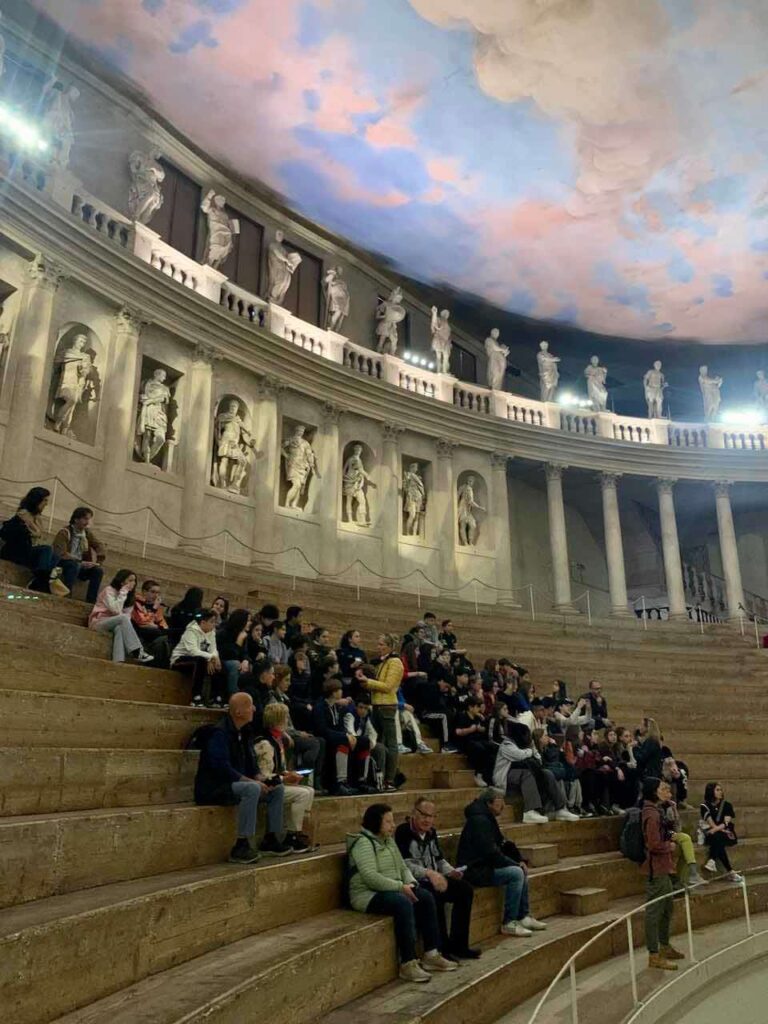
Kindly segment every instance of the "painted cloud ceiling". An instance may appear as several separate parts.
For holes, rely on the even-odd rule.
[[[768,328],[768,4],[763,0],[33,0],[37,6],[135,82],[164,116],[211,154],[281,192],[297,210],[424,281],[445,282],[514,312],[607,333],[646,338],[694,338],[707,341],[766,341]]]

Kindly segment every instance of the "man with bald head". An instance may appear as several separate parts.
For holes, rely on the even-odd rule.
[[[229,855],[230,863],[250,864],[259,860],[259,853],[251,846],[256,830],[258,804],[263,798],[267,808],[267,831],[259,849],[263,852],[282,856],[291,852],[291,847],[277,837],[282,833],[284,789],[280,779],[264,779],[259,776],[254,753],[254,738],[251,726],[254,715],[254,703],[249,693],[239,692],[230,697],[228,714],[215,726],[211,726],[202,746],[195,782],[195,800],[198,805],[238,805],[237,839]]]

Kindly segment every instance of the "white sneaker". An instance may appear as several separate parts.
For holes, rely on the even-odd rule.
[[[203,700],[201,696],[198,696],[193,698],[190,702],[190,707],[204,708],[204,704]]]
[[[535,810],[525,811],[523,815],[523,824],[547,824],[549,819],[543,814]]]
[[[457,969],[459,965],[455,962],[446,959],[436,950],[424,956],[421,961],[421,966],[424,971],[433,972],[444,972],[453,971]]]
[[[474,773],[474,781],[477,786],[481,788],[486,788],[487,784],[483,777],[478,773]]]
[[[433,750],[423,742],[418,745],[418,752],[425,754],[433,754]]]
[[[539,921],[532,916],[528,915],[518,923],[531,931],[541,931],[546,930],[547,926],[545,923]]]
[[[423,970],[417,960],[413,960],[401,965],[399,972],[400,979],[411,982],[422,983],[427,983],[431,981],[431,975]]]
[[[717,869],[716,867],[716,863],[713,859],[709,859],[704,865],[704,870],[715,873]]]
[[[137,662],[144,664],[149,663],[154,661],[154,657],[142,649],[139,653],[137,657]]]
[[[555,820],[560,821],[579,821],[581,817],[569,811],[564,807],[557,811],[554,816]]]
[[[724,880],[733,883],[739,884],[743,882],[743,877],[738,873],[734,871],[731,871],[724,876]]]
[[[533,934],[532,931],[525,927],[522,922],[516,921],[510,921],[502,924],[500,931],[501,934],[516,937],[529,937]]]
[[[398,753],[402,755],[411,753],[411,749],[401,743],[398,747]]]

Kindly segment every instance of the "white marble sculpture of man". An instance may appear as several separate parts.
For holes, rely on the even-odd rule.
[[[403,494],[403,507],[405,516],[404,533],[408,536],[419,536],[422,531],[422,522],[426,507],[426,491],[424,481],[420,473],[418,463],[413,462],[409,465],[403,476],[402,490]]]
[[[606,385],[607,377],[607,368],[600,366],[598,357],[593,355],[584,371],[587,382],[587,395],[596,411],[605,411],[607,407],[608,393]]]
[[[224,196],[216,194],[212,188],[201,202],[201,208],[207,219],[208,238],[203,259],[203,263],[217,270],[224,263],[232,251],[234,244],[234,236],[240,234],[240,223],[238,219],[229,217],[226,211],[226,200]]]
[[[301,256],[295,252],[289,252],[284,245],[284,235],[282,231],[278,230],[275,235],[274,241],[268,247],[268,300],[277,305],[281,305],[290,286],[293,275],[301,261]]]
[[[71,429],[72,420],[77,406],[81,401],[95,401],[97,396],[97,382],[94,378],[95,371],[90,354],[86,351],[87,337],[81,334],[73,338],[69,347],[55,357],[54,364],[57,380],[52,405],[51,418],[54,430],[69,437],[75,436]]]
[[[447,308],[438,313],[438,308],[434,305],[431,309],[431,347],[435,355],[436,368],[438,373],[450,373],[451,335],[451,326],[449,320],[450,314]]]
[[[226,409],[217,415],[215,423],[215,451],[212,480],[214,486],[237,494],[241,494],[255,446],[251,433],[247,428],[240,414],[240,405],[236,399],[228,401]]]
[[[668,387],[663,373],[661,361],[656,360],[652,368],[647,371],[643,378],[644,391],[648,412],[648,417],[652,419],[661,418],[663,405],[664,391]]]
[[[350,310],[350,295],[348,286],[343,276],[343,270],[340,266],[328,269],[324,279],[324,290],[326,301],[326,316],[325,329],[339,334],[344,321],[348,317]]]
[[[717,376],[709,376],[707,365],[702,365],[699,369],[698,380],[702,396],[705,420],[710,421],[716,419],[719,410],[721,399],[721,390],[723,379]]]
[[[343,467],[342,474],[342,492],[345,504],[345,512],[347,521],[362,526],[369,525],[370,521],[367,493],[367,487],[377,487],[365,468],[362,457],[363,446],[359,444],[355,444]]]
[[[493,390],[502,390],[509,352],[509,348],[499,342],[499,328],[493,328],[484,343],[487,359],[487,379],[488,387]]]
[[[41,120],[43,132],[51,143],[52,163],[61,168],[68,168],[74,137],[74,116],[73,105],[81,95],[74,85],[66,86],[52,77],[47,83],[43,91],[42,101],[43,111]]]
[[[283,441],[281,448],[282,457],[285,463],[285,475],[289,486],[286,497],[286,508],[299,509],[312,472],[320,480],[316,455],[310,443],[304,436],[306,429],[305,425],[297,424],[293,429],[292,436]]]
[[[131,219],[144,225],[148,224],[154,214],[161,208],[163,201],[162,184],[165,178],[165,170],[159,162],[161,154],[156,150],[146,153],[136,150],[129,155],[129,168],[131,179],[128,195],[128,209]]]
[[[171,398],[170,388],[165,384],[167,374],[164,369],[158,368],[153,371],[152,377],[144,382],[141,393],[137,427],[136,451],[142,461],[148,464],[152,462],[166,443],[168,434],[168,408]]]
[[[768,413],[768,381],[763,370],[758,370],[756,374],[756,379],[753,386],[753,395],[758,406],[763,413]]]
[[[475,501],[474,492],[474,486],[475,480],[474,476],[469,476],[464,484],[459,488],[458,497],[458,521],[459,543],[466,546],[474,546],[477,541],[479,530],[477,519],[473,512],[478,511],[487,511]]]
[[[549,352],[549,342],[541,340],[537,357],[540,386],[541,401],[548,402],[554,401],[559,380],[559,374],[558,365],[560,358],[553,355]]]
[[[380,300],[375,316],[378,322],[376,327],[377,351],[381,353],[387,352],[392,355],[397,355],[398,339],[398,324],[405,319],[406,311],[402,304],[403,296],[402,291],[399,287],[395,287],[387,299]]]

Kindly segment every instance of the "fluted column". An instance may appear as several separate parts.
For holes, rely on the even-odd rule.
[[[435,495],[431,496],[432,506],[435,510],[436,542],[439,548],[440,580],[441,587],[446,590],[454,590],[457,586],[456,553],[456,542],[457,536],[455,502],[455,488],[453,466],[453,453],[458,444],[448,439],[440,439],[436,440],[437,458],[437,468],[435,476]]]
[[[199,551],[206,547],[220,542],[202,542],[198,539],[205,535],[217,532],[215,523],[204,523],[203,509],[206,484],[210,481],[212,449],[211,431],[212,425],[212,403],[213,363],[216,356],[215,351],[211,346],[200,344],[195,347],[192,364],[188,374],[187,384],[186,419],[188,424],[184,471],[185,484],[182,504],[180,530],[183,538],[180,545],[186,550]]]
[[[687,612],[682,574],[682,568],[676,519],[673,491],[675,479],[658,479],[656,483],[658,496],[663,554],[670,620],[687,618]]]
[[[714,485],[718,528],[723,574],[725,581],[726,599],[729,618],[737,619],[744,605],[744,593],[730,498],[731,481],[717,481]]]
[[[505,595],[504,590],[512,590],[516,582],[513,577],[511,561],[511,551],[507,467],[510,456],[500,452],[494,452],[490,455],[492,471],[491,494],[491,516],[492,540],[495,557],[495,584],[498,590],[495,601],[508,607],[520,607],[520,593],[514,591]]]
[[[555,463],[549,463],[545,465],[548,506],[548,519],[553,578],[554,606],[556,610],[567,613],[575,613],[576,609],[572,606],[570,579],[570,573],[565,516],[562,487],[562,473],[568,467]]]
[[[400,491],[400,481],[401,473],[399,441],[404,428],[398,424],[387,422],[383,424],[381,474],[379,490],[374,492],[379,510],[379,519],[382,541],[382,574],[393,579],[382,581],[382,587],[397,588],[401,586],[395,578],[401,575],[399,548],[402,520],[402,497]]]
[[[611,614],[615,616],[627,616],[631,614],[628,604],[622,536],[617,489],[617,481],[620,474],[603,472],[601,476],[602,504],[603,510],[606,559],[607,564]]]
[[[30,477],[34,435],[43,424],[47,382],[45,372],[52,322],[54,298],[64,270],[54,261],[39,254],[29,263],[14,334],[13,353],[15,361],[15,372],[2,458],[2,477],[26,482]]]
[[[321,450],[319,454],[319,460],[321,476],[319,501],[321,525],[320,568],[323,572],[332,573],[340,569],[338,553],[338,525],[340,502],[340,481],[339,422],[346,409],[330,402],[324,402],[322,410]]]
[[[257,387],[257,404],[253,417],[253,435],[257,458],[255,465],[256,477],[254,527],[252,544],[258,551],[252,553],[252,564],[263,569],[270,570],[274,568],[274,559],[271,553],[277,549],[278,541],[276,527],[276,496],[279,492],[280,473],[279,399],[286,386],[276,377],[269,375],[261,379]]]

